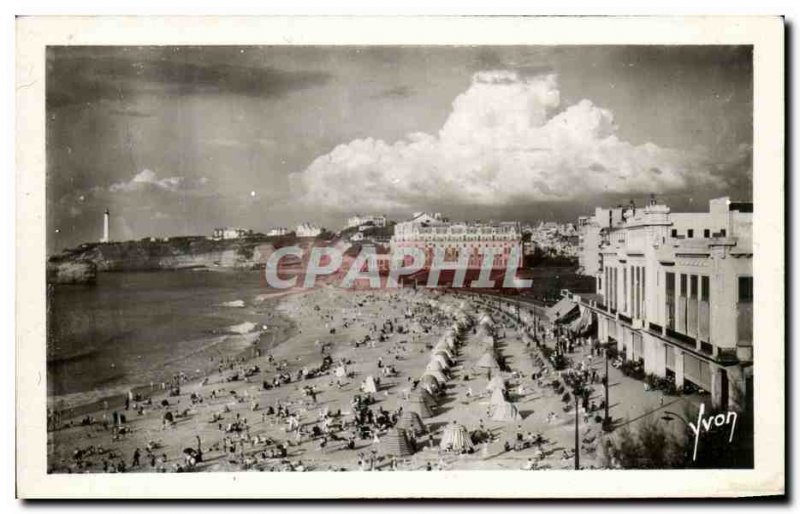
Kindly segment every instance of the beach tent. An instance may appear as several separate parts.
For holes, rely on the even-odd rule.
[[[510,402],[504,401],[504,402],[493,406],[490,420],[506,422],[518,421],[522,419],[516,406]]]
[[[398,428],[393,428],[388,431],[387,434],[382,437],[379,446],[379,453],[383,455],[405,456],[412,455],[414,451],[409,441],[405,430]]]
[[[377,387],[374,378],[370,375],[366,377],[366,378],[363,384],[363,391],[366,393],[377,393]]]
[[[341,365],[337,367],[335,372],[335,376],[339,378],[343,378],[347,376],[347,370],[345,366]]]
[[[498,389],[505,391],[506,388],[504,380],[498,375],[495,375],[488,383],[485,390],[492,392]]]
[[[480,368],[491,369],[499,369],[499,365],[496,360],[492,352],[487,351],[478,361],[474,367]]]
[[[446,451],[450,451],[458,453],[463,453],[468,451],[474,449],[469,433],[464,426],[454,422],[446,427],[443,433],[440,443],[440,449]]]
[[[431,394],[434,395],[438,394],[441,390],[441,385],[434,377],[429,375],[425,375],[420,379],[419,386],[420,388],[425,390]]]
[[[440,353],[435,353],[431,359],[431,363],[438,362],[441,367],[439,369],[448,369],[451,365],[451,361],[444,354]]]
[[[456,351],[455,347],[451,347],[446,344],[445,342],[441,341],[434,347],[434,352],[443,351],[447,351],[450,356],[454,355]]]
[[[426,428],[418,413],[413,411],[409,411],[404,409],[398,421],[396,426],[407,431],[407,433],[417,434],[426,432]]]
[[[441,371],[447,368],[446,367],[446,366],[442,364],[438,359],[432,358],[429,362],[426,367],[426,371],[436,371],[434,372]]]
[[[443,345],[445,347],[450,350],[453,350],[455,347],[455,341],[454,337],[450,336],[444,336],[440,339],[439,343]]]
[[[494,389],[492,393],[490,401],[490,405],[493,407],[505,402],[506,402],[504,389]]]
[[[431,393],[424,389],[419,390],[415,394],[422,399],[425,404],[432,408],[436,406],[437,402],[435,398]]]
[[[410,397],[403,408],[403,412],[407,411],[415,413],[421,418],[424,419],[433,416],[433,410],[426,404],[422,398],[417,395]]]
[[[443,349],[434,349],[433,354],[434,356],[439,355],[440,355],[447,359],[448,362],[453,362],[454,360],[454,356],[452,352],[451,352],[447,349],[441,348]]]
[[[443,371],[437,371],[427,370],[423,373],[423,377],[426,376],[431,376],[436,379],[439,384],[440,385],[444,384],[447,380],[446,376],[441,372]]]

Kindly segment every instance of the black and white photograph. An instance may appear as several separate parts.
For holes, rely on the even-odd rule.
[[[784,293],[768,298],[758,283],[776,285],[757,263],[769,258],[782,278],[782,228],[758,221],[781,203],[783,167],[754,165],[759,129],[777,122],[758,117],[758,44],[629,43],[629,38],[593,43],[367,43],[308,44],[300,42],[222,44],[46,43],[37,57],[43,72],[40,227],[41,296],[41,341],[20,339],[16,344],[37,346],[37,401],[45,478],[66,481],[72,475],[169,481],[175,473],[262,476],[329,476],[326,471],[392,482],[385,472],[419,472],[422,482],[459,472],[494,471],[567,480],[601,471],[671,470],[756,472],[766,447],[756,441],[756,424],[770,411],[782,421],[783,389],[771,389],[784,370],[782,332],[759,332],[757,322]],[[772,440],[782,459],[783,423]],[[755,194],[754,182],[779,195]],[[783,487],[782,471],[770,487]]]

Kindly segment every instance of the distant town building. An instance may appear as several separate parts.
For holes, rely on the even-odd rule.
[[[355,227],[360,227],[365,225],[369,225],[382,228],[385,227],[387,223],[387,219],[385,215],[363,215],[357,214],[354,216],[347,218],[345,229]]]
[[[213,230],[212,239],[217,240],[226,240],[237,239],[245,237],[252,234],[252,230],[240,228],[225,227],[227,228],[216,228]]]
[[[307,222],[305,222],[297,226],[296,231],[297,237],[317,237],[322,233],[322,229],[318,226]]]
[[[617,207],[608,209],[597,207],[593,216],[585,216],[579,217],[577,230],[579,235],[577,251],[579,266],[579,273],[588,276],[596,276],[599,272],[601,264],[600,259],[600,245],[602,241],[602,235],[612,228],[620,225],[623,221],[623,207]]]
[[[525,255],[530,255],[538,248],[546,255],[553,257],[577,258],[578,254],[578,247],[579,239],[578,232],[574,224],[568,223],[558,223],[552,222],[541,222],[537,225],[530,225],[522,227],[523,234],[529,234],[529,239],[523,244],[523,250]]]
[[[752,333],[753,283],[752,204],[732,202],[727,197],[710,200],[708,213],[672,213],[667,206],[651,201],[645,208],[626,207],[618,220],[616,210],[596,211],[593,221],[586,221],[582,227],[603,222],[598,246],[599,266],[596,273],[597,295],[576,295],[579,304],[597,313],[599,341],[615,343],[626,359],[643,362],[644,372],[674,379],[677,387],[690,383],[710,393],[712,401],[718,408],[741,407],[751,398],[753,350]],[[587,251],[587,271],[595,258]]]
[[[435,249],[440,248],[444,250],[444,260],[449,261],[457,261],[461,252],[466,251],[469,256],[468,268],[480,268],[482,263],[481,247],[493,247],[497,250],[492,267],[504,269],[508,262],[512,249],[516,249],[518,255],[521,259],[521,232],[519,222],[481,223],[451,222],[439,213],[418,212],[409,220],[397,223],[394,228],[394,234],[390,241],[390,248],[414,247],[425,251],[427,265],[432,263]]]
[[[266,235],[269,236],[284,236],[288,234],[289,233],[289,229],[284,227],[274,227],[269,230]]]

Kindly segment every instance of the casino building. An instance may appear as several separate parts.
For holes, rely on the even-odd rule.
[[[582,268],[595,276],[597,295],[572,295],[574,301],[596,314],[599,340],[613,343],[626,357],[643,363],[645,372],[664,377],[673,377],[678,387],[690,383],[710,393],[713,402],[718,408],[741,407],[752,402],[753,382],[752,366],[753,360],[753,282],[752,203],[732,202],[726,197],[710,200],[708,213],[672,213],[668,207],[653,200],[644,208],[628,207],[620,211],[597,209],[595,219],[583,218],[579,223],[582,235],[595,231],[583,240],[582,258],[587,264]]]

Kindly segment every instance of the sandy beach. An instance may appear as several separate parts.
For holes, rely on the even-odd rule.
[[[298,471],[316,470],[557,469],[572,469],[575,432],[575,411],[565,412],[562,394],[550,386],[558,377],[532,341],[512,319],[478,297],[410,290],[390,291],[357,291],[326,287],[274,298],[276,313],[292,321],[283,338],[237,352],[219,362],[217,369],[200,376],[176,366],[174,383],[132,392],[129,400],[106,407],[97,403],[55,421],[57,429],[49,431],[48,458],[50,472]],[[582,468],[600,466],[598,443],[602,433],[596,414],[579,411]],[[603,357],[591,356],[588,345],[574,349],[571,359],[599,372]],[[397,432],[393,427],[411,410],[420,412],[424,430]],[[588,398],[599,405],[603,387],[597,382]],[[499,382],[504,393],[499,398],[491,384]],[[495,363],[486,364],[487,352],[495,354]],[[421,379],[425,373],[438,376],[440,380]],[[498,415],[497,403],[504,403]]]

